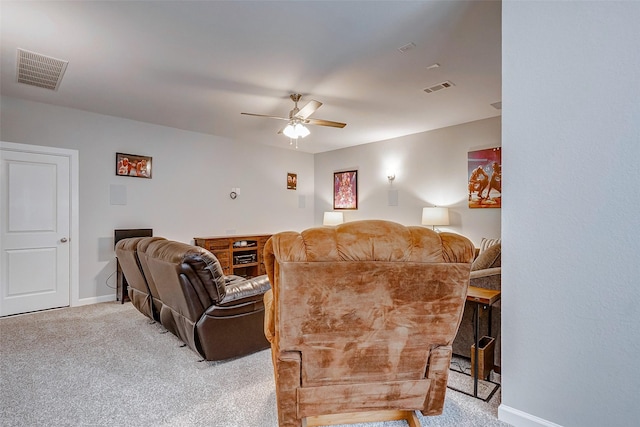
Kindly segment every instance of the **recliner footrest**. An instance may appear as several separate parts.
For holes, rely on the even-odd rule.
[[[359,406],[365,411],[386,409],[401,408],[412,410],[419,410],[423,408],[425,403],[425,397],[431,385],[431,379],[390,382],[381,383],[351,384],[344,384],[313,387],[302,387],[297,390],[298,402],[298,417],[302,418],[330,413],[342,413],[348,411],[352,411],[355,406]],[[397,396],[403,396],[399,400]],[[355,402],[362,402],[358,405]]]

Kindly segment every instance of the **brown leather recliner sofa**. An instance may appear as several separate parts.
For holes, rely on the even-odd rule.
[[[312,426],[382,420],[406,419],[410,425],[420,425],[414,410],[420,410],[425,415],[439,415],[443,410],[453,341],[462,316],[474,252],[472,243],[465,237],[451,233],[437,233],[424,227],[408,227],[388,221],[367,220],[350,222],[334,227],[316,227],[300,232],[277,233],[267,241],[264,251],[265,265],[273,288],[265,294],[266,309],[265,334],[270,339],[275,378],[279,427]]]
[[[116,252],[124,274],[133,289],[129,291],[130,298],[135,307],[144,314],[156,320],[206,360],[223,360],[248,354],[270,347],[263,333],[264,317],[263,294],[271,288],[266,275],[248,279],[237,276],[225,276],[218,260],[204,248],[156,237],[123,239],[116,246]],[[145,295],[143,283],[147,286]]]

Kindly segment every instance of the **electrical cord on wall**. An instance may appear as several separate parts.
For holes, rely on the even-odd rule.
[[[112,286],[109,284],[109,280],[117,273],[117,271],[113,271],[105,280],[105,285],[111,289],[115,289],[114,290],[117,288],[116,285]]]

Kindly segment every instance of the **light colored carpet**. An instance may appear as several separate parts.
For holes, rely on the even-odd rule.
[[[277,427],[273,371],[268,350],[226,362],[200,362],[200,357],[157,324],[152,324],[129,303],[123,305],[113,302],[80,307],[46,311],[0,319],[0,425],[5,426],[162,426]],[[497,409],[500,399],[500,391],[487,403],[448,389],[444,414],[436,417],[421,417],[422,426],[498,427],[509,426],[497,420]],[[393,422],[351,425],[365,427],[385,427],[406,426],[405,422]]]
[[[471,365],[470,360],[454,356],[451,362],[448,381],[448,387],[453,390],[473,395],[474,384],[474,380],[471,374]],[[499,392],[500,388],[500,375],[492,371],[487,381],[480,379],[478,381],[478,387],[476,396],[485,401],[492,399],[495,393]]]

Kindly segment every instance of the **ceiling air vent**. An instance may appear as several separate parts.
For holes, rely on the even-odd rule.
[[[67,66],[68,61],[57,59],[21,49],[17,49],[17,82],[26,84],[56,91],[58,88]]]
[[[398,48],[398,49],[401,53],[405,53],[410,50],[416,47],[415,43],[411,42],[410,42]]]
[[[424,92],[428,93],[432,93],[437,91],[455,86],[451,81],[447,81],[443,82],[425,89],[424,88]]]

